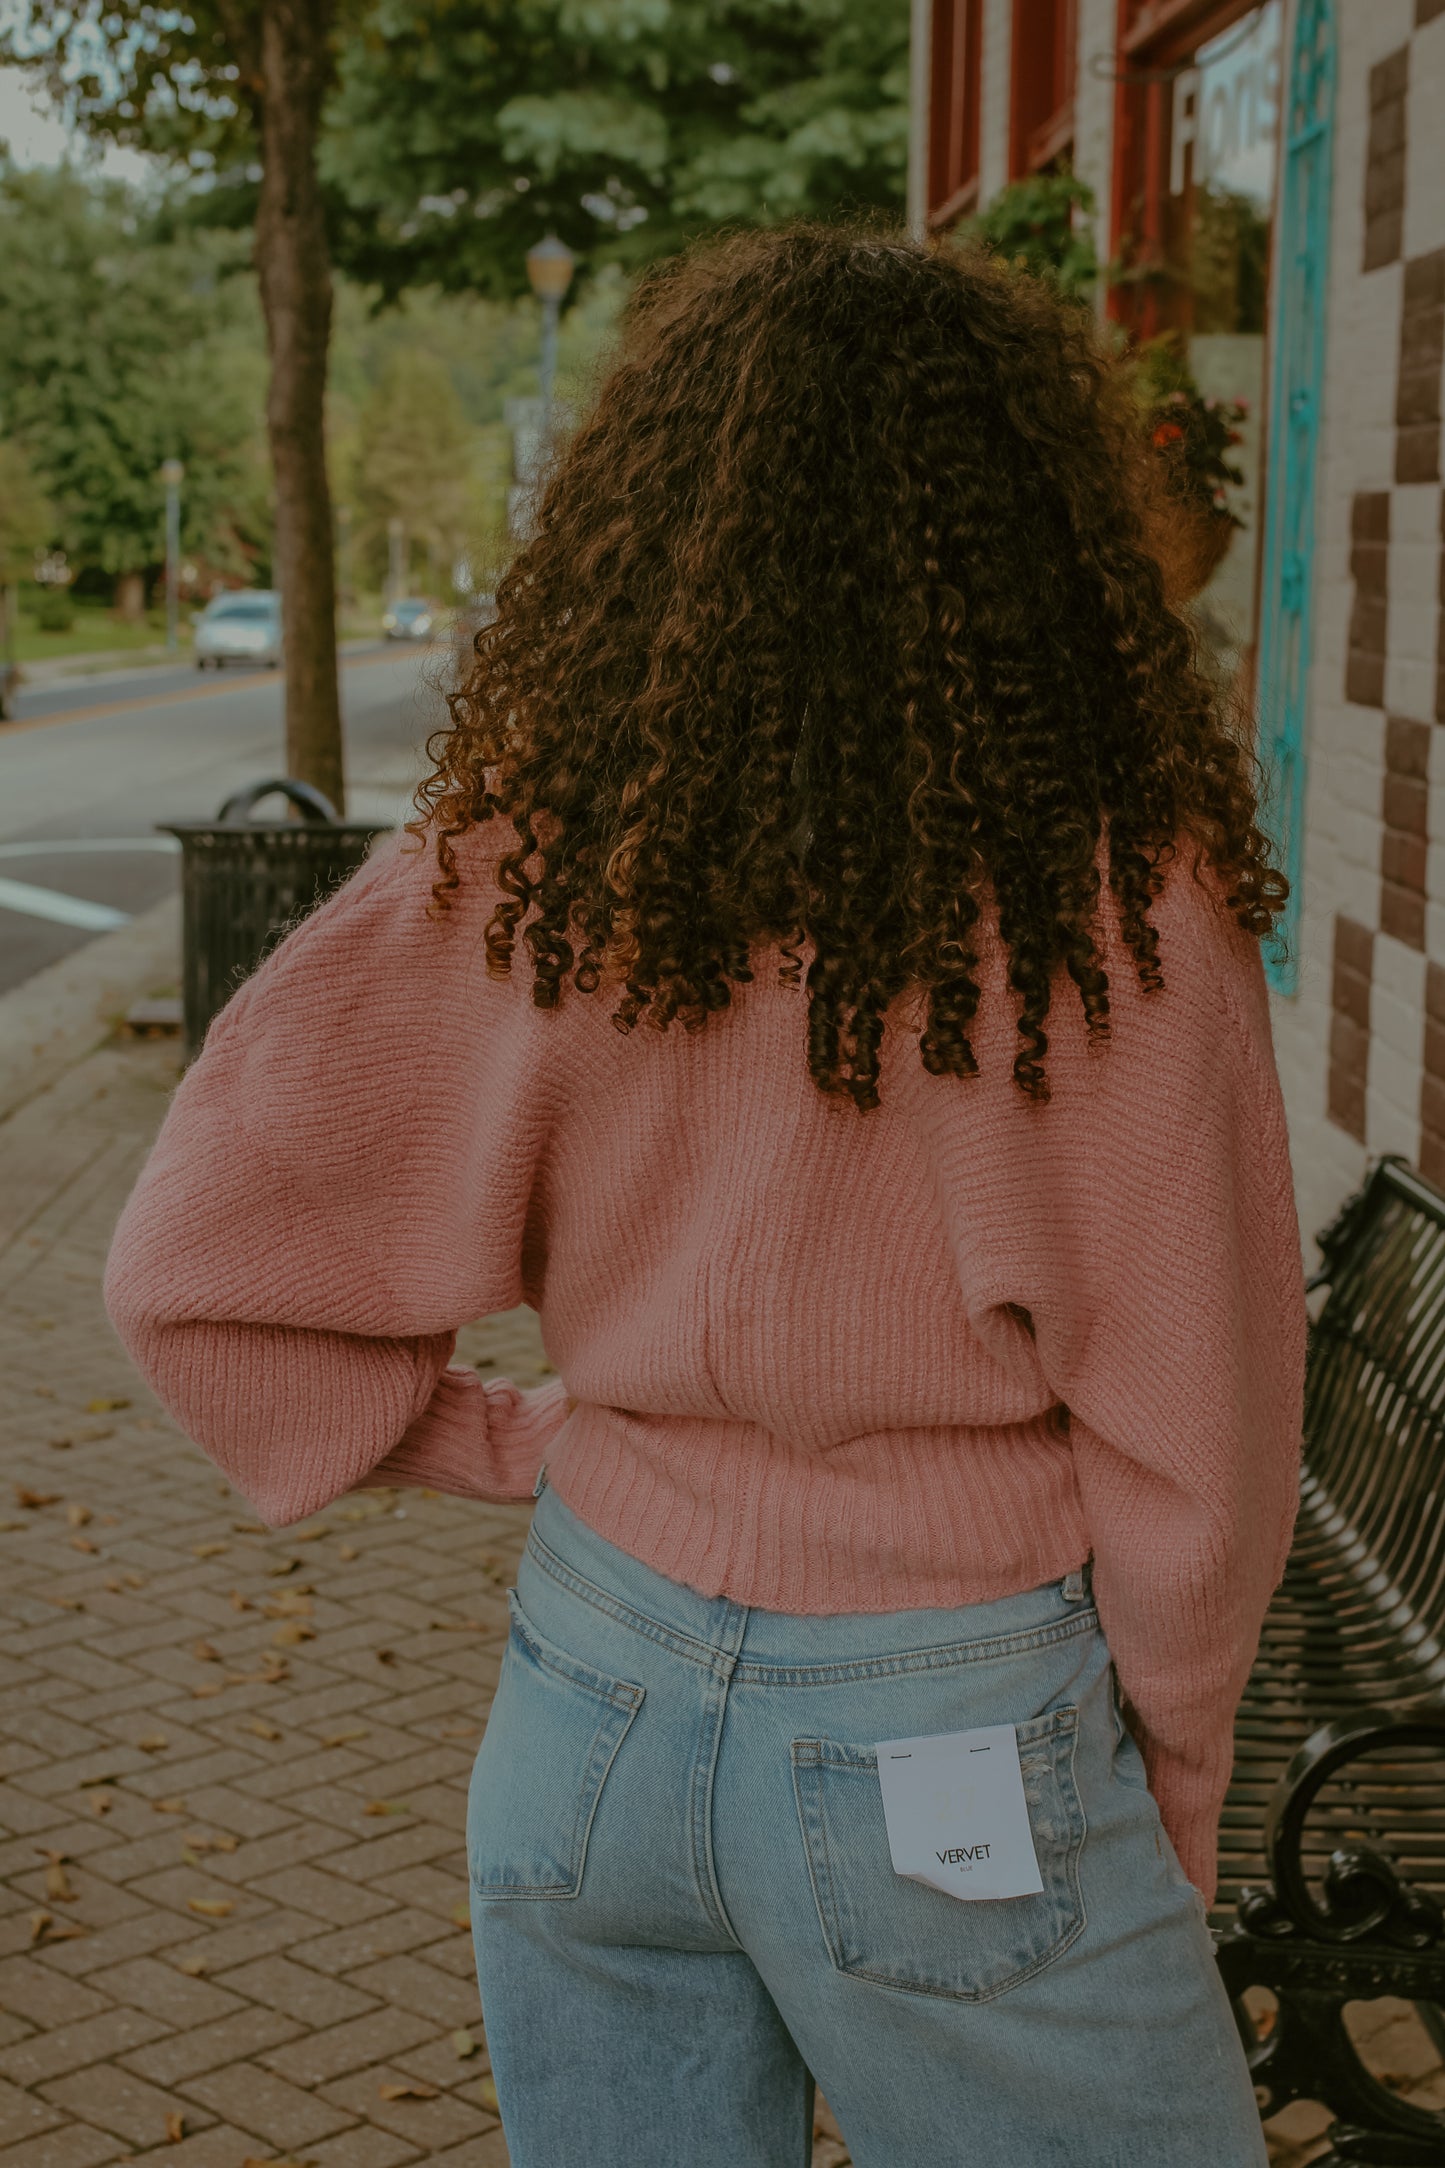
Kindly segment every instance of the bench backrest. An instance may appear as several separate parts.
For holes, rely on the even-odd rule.
[[[1390,1154],[1374,1165],[1363,1187],[1319,1238],[1325,1262],[1309,1285],[1328,1284],[1329,1294],[1311,1329],[1306,1391],[1305,1436],[1306,1496],[1343,1549],[1349,1567],[1390,1622],[1391,1635],[1412,1644],[1422,1690],[1445,1683],[1445,1608],[1445,1199],[1400,1158]]]

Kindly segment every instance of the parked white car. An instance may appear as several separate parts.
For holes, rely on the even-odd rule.
[[[212,599],[196,622],[194,642],[196,668],[221,668],[226,662],[235,661],[274,668],[280,666],[282,649],[280,596],[275,591],[254,589],[221,592]]]

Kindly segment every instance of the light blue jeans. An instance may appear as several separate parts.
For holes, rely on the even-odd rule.
[[[1266,2150],[1235,2022],[1215,1966],[1202,1900],[1179,1866],[1119,1710],[1113,1670],[1084,1569],[1062,1581],[982,1606],[876,1615],[793,1617],[698,1595],[617,1551],[544,1490],[520,1569],[498,1692],[472,1780],[467,1826],[473,1921],[486,2031],[513,2168],[808,2168],[815,2076],[863,2168],[1265,2168]],[[964,1903],[892,1872],[872,1743],[1006,1722],[1015,1722],[1043,1893]]]

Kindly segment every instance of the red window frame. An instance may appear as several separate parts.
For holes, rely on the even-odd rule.
[[[942,228],[978,208],[981,122],[981,72],[983,0],[933,0],[927,193],[929,225]]]
[[[1074,100],[1078,29],[1077,0],[1015,0],[1012,30],[1009,177],[1021,178],[1048,168],[1072,148],[1074,129]]]

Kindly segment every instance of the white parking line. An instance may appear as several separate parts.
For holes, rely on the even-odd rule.
[[[0,878],[0,908],[74,927],[97,932],[113,930],[130,922],[129,914],[106,905],[70,896],[32,884]]]

